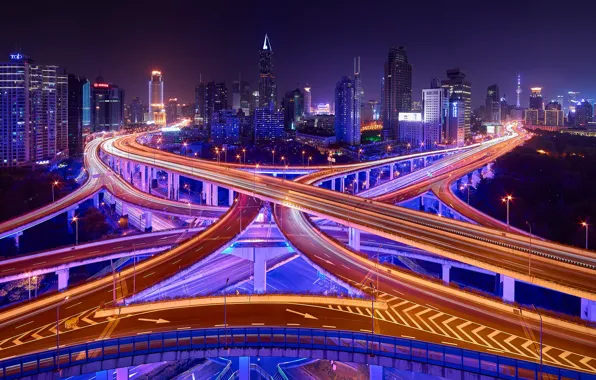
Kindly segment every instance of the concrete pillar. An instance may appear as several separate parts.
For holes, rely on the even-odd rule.
[[[409,162],[410,173],[411,172],[415,171],[414,170],[414,159],[410,159]]]
[[[144,228],[145,232],[151,232],[152,230],[152,212],[147,212],[143,214],[142,213],[142,218],[144,218]]]
[[[581,308],[580,317],[584,320],[590,321],[592,322],[596,322],[596,301],[594,301],[582,298],[581,301]]]
[[[345,177],[340,177],[340,192],[344,193],[345,191],[345,183],[346,177],[344,176]]]
[[[24,235],[22,231],[20,231],[13,235],[15,243],[15,247],[18,249],[20,246],[20,236]]]
[[[438,209],[439,215],[443,215],[443,204],[440,200],[438,203]]]
[[[353,183],[353,193],[356,194],[358,193],[359,189],[359,173],[356,173],[356,175]]]
[[[239,379],[242,380],[250,380],[250,357],[242,356],[243,357],[239,357]]]
[[[107,370],[104,370],[96,372],[95,380],[107,380],[109,379],[108,372]]]
[[[180,175],[174,173],[173,176],[173,200],[179,200],[179,196],[180,190],[179,191],[180,185]]]
[[[141,183],[140,187],[141,191],[147,192],[148,190],[147,182],[147,178],[146,174],[147,168],[145,165],[140,165],[141,179]]]
[[[67,288],[68,287],[69,277],[69,269],[67,268],[56,271],[56,273],[58,277],[58,290],[61,291]]]
[[[332,179],[331,180],[331,190],[335,191],[336,189],[336,179],[334,178]]]
[[[360,230],[356,229],[357,228],[350,227],[348,233],[349,234],[349,238],[348,245],[354,250],[359,251],[360,249]]]
[[[382,380],[383,378],[383,367],[378,365],[369,365],[369,376],[370,380]]]
[[[203,193],[205,200],[205,204],[208,205],[212,205],[212,198],[211,191],[212,189],[211,184],[205,181],[203,181],[202,184]]]
[[[99,208],[99,193],[95,193],[92,198],[93,202],[93,207],[98,208]]]
[[[394,179],[394,170],[393,166],[395,165],[391,164],[390,164],[388,168],[389,168],[389,179],[392,180]]]
[[[218,206],[219,202],[218,193],[218,185],[214,184],[210,184],[211,188],[211,195],[212,199],[211,204],[215,206]]]
[[[444,283],[448,284],[450,281],[450,273],[451,265],[449,264],[442,264],[442,279]]]
[[[266,292],[266,274],[267,270],[266,265],[266,252],[264,249],[254,248],[254,259],[253,263],[254,267],[254,293],[262,293]]]
[[[229,206],[232,206],[234,202],[234,191],[232,189],[228,189],[228,202]]]
[[[127,367],[123,368],[120,368],[116,369],[116,380],[128,380],[129,378],[129,368]]]
[[[371,170],[367,170],[366,173],[366,177],[365,182],[364,189],[369,189],[371,185],[370,182],[370,174]]]
[[[171,199],[172,197],[173,177],[173,173],[169,172],[167,172],[167,199]]]
[[[511,277],[503,275],[500,275],[501,284],[502,288],[502,297],[504,301],[511,302],[515,302],[515,279]]]

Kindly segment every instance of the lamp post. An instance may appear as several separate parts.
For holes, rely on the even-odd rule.
[[[242,149],[243,155],[243,163],[246,164],[246,149],[244,148]]]
[[[238,164],[241,164],[240,156],[238,153],[236,156],[237,161],[238,159]]]
[[[283,171],[284,180],[286,180],[286,170],[288,169],[288,165],[286,164],[284,167],[284,173]]]
[[[409,148],[410,150],[411,145],[409,142],[406,147],[407,147],[407,155],[409,152]]]
[[[543,375],[542,367],[543,363],[543,353],[542,355],[543,349],[543,325],[542,316],[540,312],[535,306],[536,305],[532,305],[532,307],[537,314],[539,315],[540,321],[540,379],[542,379]]]
[[[528,225],[530,234],[529,238],[530,240],[530,249],[528,260],[528,275],[531,276],[531,265],[532,247],[532,230],[531,225],[527,220],[526,223]]]
[[[376,291],[377,291],[372,281],[370,281],[370,285],[373,290],[373,296],[371,299],[371,303],[372,315],[371,313],[372,329],[371,329],[373,336],[374,334],[374,303]]]
[[[466,183],[459,189],[463,191],[466,187],[467,189],[467,201],[468,207],[470,204],[470,185]]]
[[[362,151],[363,151],[362,149],[358,149],[358,160],[360,163],[361,155]]]
[[[308,161],[308,166],[310,166],[310,163],[312,159],[312,156],[309,156]]]
[[[59,182],[58,181],[54,181],[53,183],[52,181],[52,203],[56,202],[55,201],[55,193],[54,189],[58,184]]]
[[[188,155],[188,151],[187,144],[188,143],[184,142],[183,145],[185,149],[184,148],[185,152],[184,155],[186,156]]]
[[[588,236],[589,224],[586,222],[581,222],[582,226],[585,227],[585,249],[588,250]]]
[[[79,238],[78,235],[78,222],[79,218],[75,216],[72,218],[72,222],[75,222],[75,245],[78,245]]]
[[[507,195],[506,197],[502,198],[502,202],[505,203],[506,203],[507,211],[507,229],[509,232],[510,226],[510,219],[509,215],[510,207],[510,201],[513,199],[511,195]]]
[[[59,312],[60,306],[66,301],[70,298],[67,295],[63,300],[58,303],[56,309],[56,362],[57,372],[60,372],[60,353],[59,349],[60,345],[60,340],[59,336],[60,332],[59,325],[59,319],[60,321]]]
[[[391,149],[391,145],[387,145],[387,153],[389,156]]]
[[[255,171],[252,173],[254,174],[253,179],[254,190],[253,191],[256,196],[256,171],[258,170],[259,166],[258,162],[255,167]]]
[[[227,296],[227,290],[229,279],[230,278],[226,278],[226,284],[224,290],[224,328],[225,338],[224,349],[227,349]]]
[[[272,150],[272,165],[275,165],[275,150]]]
[[[302,162],[304,168],[305,165],[305,152],[303,149],[302,154]]]
[[[227,163],[227,151],[224,146],[223,148],[222,146],[222,150],[224,153],[224,162]]]
[[[27,273],[28,277],[28,298],[30,301],[31,297],[31,277],[30,273]]]

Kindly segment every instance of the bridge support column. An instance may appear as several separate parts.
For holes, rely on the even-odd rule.
[[[95,380],[107,380],[109,379],[108,372],[107,370],[103,370],[101,371],[97,371],[96,373]]]
[[[145,232],[151,232],[152,230],[152,212],[146,212],[141,215],[141,218],[144,219],[144,228]]]
[[[451,265],[449,264],[442,264],[442,279],[444,283],[448,284],[450,281],[450,273]]]
[[[211,184],[205,181],[202,181],[202,190],[206,205],[212,205],[211,185]]]
[[[211,195],[212,201],[211,199],[211,204],[215,206],[218,206],[219,202],[218,193],[218,185],[214,184],[209,184],[210,187],[211,185]]]
[[[584,320],[590,321],[592,322],[596,322],[596,301],[594,301],[582,298],[581,301],[581,308],[580,317]]]
[[[173,176],[173,200],[179,200],[179,195],[180,179],[180,175],[174,173]]]
[[[92,198],[93,203],[93,207],[95,208],[99,208],[99,193],[95,193]]]
[[[173,177],[173,173],[167,172],[167,199],[171,199],[172,197],[172,189],[173,183],[172,185]]]
[[[345,183],[346,177],[344,176],[345,177],[340,177],[340,192],[344,193],[345,191]]]
[[[391,164],[388,166],[389,172],[389,179],[392,180],[394,179],[394,171],[393,164]]]
[[[146,192],[148,191],[147,180],[147,176],[146,174],[147,170],[147,166],[143,165],[140,165],[141,179],[140,187],[141,191]]]
[[[232,206],[234,202],[234,191],[232,189],[228,189],[228,202],[229,206]]]
[[[443,215],[443,204],[439,199],[438,204],[438,211],[439,215]]]
[[[369,189],[371,185],[370,182],[370,174],[371,170],[367,170],[366,172],[366,176],[365,183],[363,187],[363,189]]]
[[[335,191],[336,189],[336,179],[334,178],[332,179],[331,180],[331,190]]]
[[[67,268],[56,271],[56,273],[58,277],[58,290],[61,291],[67,288],[68,287],[69,277],[69,269]]]
[[[242,380],[250,380],[250,357],[242,356],[243,357],[239,357],[239,379]]]
[[[383,378],[383,367],[378,365],[369,365],[369,379],[372,380],[382,380]]]
[[[116,369],[116,380],[128,380],[129,378],[129,368],[127,367],[123,367],[125,368],[120,368]]]
[[[354,250],[359,251],[361,246],[360,241],[360,230],[356,229],[357,228],[350,227],[348,233],[349,234],[348,245]]]
[[[267,257],[266,253],[264,249],[254,248],[254,259],[253,263],[254,267],[254,293],[266,293],[266,279],[267,267],[266,269],[267,261],[266,261]]]
[[[511,302],[515,302],[515,279],[511,277],[503,275],[500,275],[501,284],[502,288],[502,297],[504,301]]]
[[[353,183],[353,194],[357,194],[359,189],[359,178],[358,174],[360,173],[357,173],[355,177],[355,179]]]

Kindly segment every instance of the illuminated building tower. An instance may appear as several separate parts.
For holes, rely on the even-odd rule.
[[[97,77],[91,88],[92,120],[92,128],[93,132],[106,131],[118,131],[123,124],[124,116],[124,90],[115,85],[106,83],[102,77]]]
[[[352,131],[353,134],[352,145],[359,145],[361,142],[361,118],[362,108],[364,96],[361,77],[360,57],[354,57],[354,99],[353,112],[354,114]]]
[[[458,116],[457,117],[459,121],[462,110],[461,106],[463,105],[464,121],[464,139],[469,139],[471,135],[470,131],[472,111],[471,100],[472,99],[471,92],[471,83],[465,80],[465,74],[459,68],[447,70],[448,79],[441,81],[443,88],[447,89],[450,99],[450,103],[457,103]],[[454,140],[455,136],[452,134],[449,140]],[[458,135],[457,143],[460,144],[459,135]]]
[[[303,118],[304,114],[304,94],[298,88],[294,90],[286,93],[283,100],[284,122],[285,128],[288,130],[295,131],[297,123]]]
[[[466,111],[466,102],[461,95],[450,96],[449,105],[449,112],[447,120],[446,139],[449,144],[453,144],[457,146],[463,146],[465,139],[465,135],[467,127],[466,122],[467,122]]]
[[[422,114],[417,112],[404,112],[399,114],[399,141],[403,143],[408,143],[414,147],[418,147],[424,143],[424,127],[422,119]]]
[[[335,91],[335,130],[336,142],[341,144],[356,145],[360,145],[360,123],[356,124],[357,113],[355,109],[356,86],[354,81],[348,77],[342,77],[341,81],[337,83]]]
[[[149,107],[150,121],[158,125],[166,125],[166,120],[164,107],[163,86],[163,80],[161,71],[155,70],[151,72],[151,78],[149,82]]]
[[[412,105],[412,65],[408,63],[408,59],[404,46],[397,48],[391,48],[388,55],[388,59],[385,64],[383,87],[383,129],[382,133],[383,139],[391,139],[399,137],[398,128],[399,112],[410,112]]]
[[[541,92],[542,88],[538,87],[534,87],[532,88],[531,89],[531,94],[529,104],[529,108],[532,109],[538,110],[542,110],[544,109],[543,98]]]
[[[253,113],[253,124],[255,144],[269,144],[283,141],[285,135],[283,115],[282,113],[274,110],[269,107],[263,108],[256,108]]]
[[[271,45],[267,35],[266,34],[263,45],[259,52],[260,59],[259,60],[259,107],[261,108],[268,107],[275,110],[277,109],[277,89],[274,76],[272,71],[273,69],[273,61],[272,63],[273,53]]]
[[[583,100],[576,105],[575,119],[575,126],[577,127],[586,128],[589,123],[593,121],[593,106],[587,101]]]
[[[564,126],[564,114],[561,108],[561,104],[555,101],[550,101],[545,107],[545,126]]]
[[[306,115],[310,115],[311,113],[312,100],[311,93],[311,87],[307,84],[304,88],[304,114]]]
[[[144,114],[143,109],[143,105],[139,97],[134,97],[130,105],[130,121],[132,124],[136,124],[143,123],[143,118]]]
[[[90,125],[90,106],[91,102],[90,83],[86,78],[76,76],[72,74],[68,74],[68,147],[70,156],[75,157],[82,155],[83,151],[82,137],[84,129],[88,129]]]
[[[199,116],[200,118],[204,118],[205,114],[205,86],[201,81],[195,88],[195,114]]]
[[[434,147],[436,144],[441,143],[445,140],[447,117],[449,109],[449,98],[447,89],[434,86],[433,88],[422,90],[422,119],[424,127],[424,142],[427,148]]]
[[[520,96],[522,91],[521,86],[521,78],[520,74],[518,74],[517,79],[517,87],[516,91],[517,97],[516,107],[519,108],[521,108],[520,100]]]
[[[68,157],[69,153],[68,134],[68,74],[64,72],[56,74],[56,154],[60,159]]]
[[[178,118],[179,117],[178,112],[178,102],[177,98],[170,98],[167,103],[165,111],[166,115],[166,119],[167,123],[174,123]]]
[[[499,94],[499,88],[496,84],[488,87],[485,105],[486,115],[486,121],[497,123],[501,123],[501,100]]]

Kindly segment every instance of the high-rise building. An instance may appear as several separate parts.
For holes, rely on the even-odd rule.
[[[259,107],[261,108],[268,107],[275,110],[277,109],[277,89],[273,72],[273,51],[268,37],[266,34],[263,45],[259,52],[260,57],[259,62]]]
[[[211,80],[205,87],[204,104],[204,125],[209,126],[213,118],[214,113],[228,108],[228,97],[227,88],[225,82],[221,82],[217,83]]]
[[[531,89],[531,94],[529,102],[529,108],[532,109],[539,110],[543,110],[544,108],[543,98],[541,93],[542,89],[541,87],[534,87],[532,88]]]
[[[354,58],[354,103],[353,107],[354,113],[354,124],[353,128],[354,134],[354,145],[359,145],[361,142],[361,134],[362,110],[364,95],[361,77],[361,73],[360,56]]]
[[[311,87],[307,84],[304,88],[304,113],[305,115],[309,115],[311,114],[312,100]]]
[[[446,136],[446,140],[449,144],[453,144],[457,146],[463,146],[465,142],[465,136],[467,128],[466,104],[466,100],[464,100],[462,95],[455,94],[450,97],[449,102],[449,112],[447,121]]]
[[[470,131],[471,123],[472,109],[471,100],[472,98],[471,83],[465,80],[465,74],[459,68],[447,70],[447,75],[448,79],[441,81],[442,87],[447,89],[450,99],[450,103],[456,104],[458,113],[457,118],[459,121],[463,104],[464,122],[463,132],[464,140],[469,139],[471,135]],[[453,134],[450,135],[449,140],[456,141],[460,145],[459,135],[460,135],[458,131],[458,139],[456,140]],[[452,105],[450,110],[453,111]]]
[[[494,123],[501,123],[501,100],[499,94],[499,86],[495,84],[488,87],[485,105],[486,115],[486,121]]]
[[[283,102],[284,119],[284,123],[286,130],[296,130],[296,126],[304,115],[304,95],[298,87],[297,89],[287,92],[284,97]]]
[[[165,111],[166,115],[166,121],[169,125],[169,123],[174,123],[178,118],[179,117],[178,112],[178,99],[176,98],[170,98],[167,103]]]
[[[218,111],[214,113],[210,128],[211,141],[215,144],[221,145],[222,144],[237,144],[240,140],[240,120],[237,111],[228,109],[226,110]]]
[[[503,94],[503,96],[500,101],[501,113],[501,122],[504,122],[508,120],[509,116],[509,108],[506,97],[506,94]]]
[[[587,101],[583,100],[576,105],[575,118],[575,126],[577,127],[586,128],[589,123],[593,121],[593,106]]]
[[[422,89],[422,119],[424,126],[424,142],[427,147],[432,147],[436,144],[441,143],[445,140],[447,120],[449,109],[449,98],[447,89],[430,85],[434,88]]]
[[[204,118],[205,116],[205,86],[201,81],[195,88],[195,112],[199,117]]]
[[[240,84],[240,107],[245,115],[248,116],[250,113],[251,105],[250,107],[251,101],[251,96],[252,98],[250,85],[248,81],[242,81],[241,79]]]
[[[399,114],[399,129],[399,141],[403,143],[409,143],[413,147],[419,147],[424,144],[424,125],[421,113],[415,112],[403,112]]]
[[[410,112],[412,105],[412,65],[408,63],[408,59],[404,46],[397,48],[391,48],[388,55],[388,59],[385,64],[383,87],[383,129],[382,134],[384,139],[399,138],[398,128],[399,116],[399,112]]]
[[[241,84],[240,80],[236,80],[232,82],[232,103],[231,105],[232,109],[236,111],[241,108]]]
[[[69,156],[68,141],[68,75],[65,71],[61,73],[57,73],[56,80],[56,153],[59,158],[65,158]]]
[[[370,100],[368,101],[363,103],[362,112],[362,122],[368,122],[375,121],[379,119],[379,102],[375,100]]]
[[[124,90],[115,85],[105,82],[103,78],[99,75],[96,79],[91,88],[92,118],[92,128],[93,132],[104,131],[118,131],[123,124],[124,118]]]
[[[253,113],[253,119],[254,139],[256,145],[283,142],[285,135],[283,114],[269,107],[265,107],[263,108],[256,108]]]
[[[561,104],[555,101],[550,101],[545,107],[545,112],[544,110],[545,118],[544,125],[549,126],[564,126],[564,114],[562,110]]]
[[[133,97],[132,101],[129,108],[130,108],[130,121],[132,124],[136,124],[143,123],[144,119],[144,114],[143,105],[139,97]]]
[[[166,120],[164,108],[164,100],[163,93],[164,85],[161,71],[157,70],[152,70],[151,77],[149,83],[149,105],[150,121],[158,125],[166,125]]]
[[[342,77],[341,81],[337,83],[335,91],[335,130],[336,142],[342,144],[355,145],[359,145],[361,138],[359,117],[360,111],[360,103],[356,98],[356,94],[357,90],[355,81],[347,77]]]
[[[90,82],[85,78],[76,76],[72,74],[68,74],[68,143],[69,155],[75,158],[83,154],[83,130],[89,128],[90,120],[90,105],[91,101],[90,86]]]

